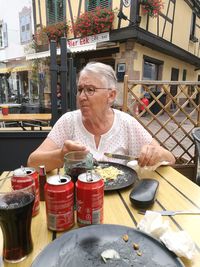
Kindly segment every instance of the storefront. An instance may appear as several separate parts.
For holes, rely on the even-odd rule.
[[[1,68],[0,71],[0,103],[22,103],[25,99],[30,97],[31,95],[31,85],[29,77],[30,67],[30,66],[23,64],[25,65],[13,66],[9,66],[8,64],[6,68]]]

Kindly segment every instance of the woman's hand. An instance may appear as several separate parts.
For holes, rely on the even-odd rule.
[[[151,144],[145,145],[142,148],[139,157],[138,162],[139,166],[143,167],[146,166],[152,166],[160,162],[165,161],[169,162],[169,164],[173,164],[175,163],[175,159],[172,153],[167,150],[161,146],[154,140],[153,140]]]
[[[142,148],[139,156],[138,163],[141,167],[148,166],[152,166],[156,164],[161,161],[162,161],[162,147],[158,146],[150,145],[144,145]]]
[[[85,146],[75,141],[67,140],[66,140],[63,145],[61,152],[63,156],[63,158],[65,154],[72,151],[83,151],[87,152],[87,151],[89,152],[88,148]]]

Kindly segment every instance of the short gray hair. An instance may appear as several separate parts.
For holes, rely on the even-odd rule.
[[[96,74],[101,77],[107,82],[107,86],[111,88],[115,88],[116,90],[117,84],[117,80],[115,72],[111,66],[103,63],[97,62],[89,62],[80,72],[80,76],[84,73],[90,72]]]

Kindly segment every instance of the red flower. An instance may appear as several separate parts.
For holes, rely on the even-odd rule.
[[[88,12],[83,13],[76,21],[74,25],[74,32],[77,36],[81,36],[81,37],[111,30],[112,29],[112,25],[114,18],[114,11],[110,10],[111,9],[97,7],[94,11]]]
[[[142,0],[141,3],[142,7],[142,11],[144,14],[148,14],[149,16],[154,17],[158,16],[158,15],[162,8],[164,8],[164,2],[163,4],[162,0]]]
[[[54,40],[58,43],[61,37],[66,36],[67,36],[68,28],[68,26],[66,22],[60,22],[55,24],[49,25],[39,30],[35,36],[35,42],[38,44],[47,44],[49,40]]]

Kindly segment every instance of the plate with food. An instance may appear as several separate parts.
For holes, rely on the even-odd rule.
[[[117,163],[111,162],[98,162],[98,163],[94,170],[97,173],[104,179],[105,185],[105,191],[122,189],[127,187],[133,184],[138,178],[137,174],[134,170],[129,167],[128,166]]]
[[[168,250],[162,243],[150,236],[142,232],[129,227],[116,225],[93,225],[73,230],[66,233],[49,244],[37,257],[32,264],[31,267],[42,267],[46,266],[51,267],[75,267],[79,266],[84,267],[103,267],[107,266],[112,267],[118,266],[123,267],[131,267],[129,266],[138,267],[144,266],[153,267],[162,267],[166,266],[175,267],[184,267],[184,266],[180,259],[173,253]]]

